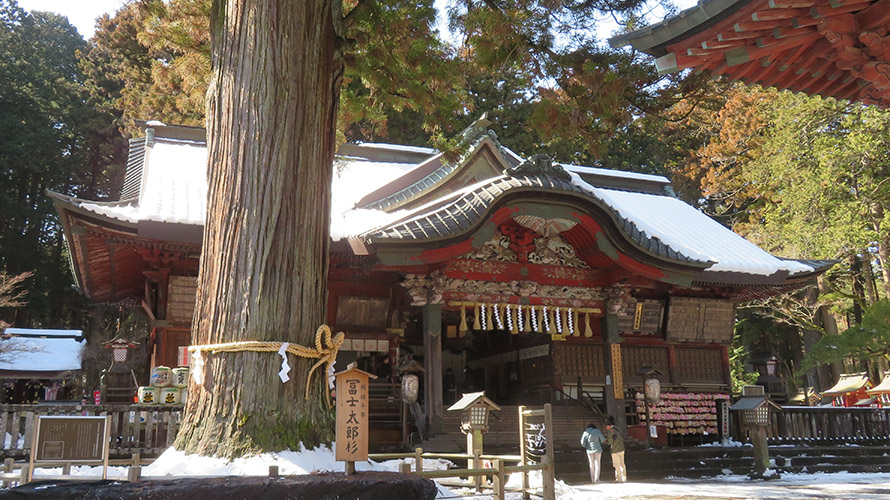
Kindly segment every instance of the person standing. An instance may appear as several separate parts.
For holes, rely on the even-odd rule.
[[[615,470],[615,480],[622,483],[627,481],[627,476],[625,462],[625,439],[621,429],[614,426],[614,422],[611,418],[606,425],[606,441],[610,446],[611,455],[613,466]]]
[[[595,484],[599,482],[601,467],[601,457],[603,449],[602,446],[606,439],[603,433],[593,423],[589,423],[582,435],[581,440],[581,446],[586,450],[589,463],[591,483]]]

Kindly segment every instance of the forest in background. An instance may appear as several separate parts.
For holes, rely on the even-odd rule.
[[[890,355],[890,262],[890,147],[890,113],[849,102],[746,86],[701,74],[656,75],[652,62],[643,55],[606,49],[590,30],[578,31],[589,14],[587,1],[554,17],[545,1],[503,1],[497,9],[484,2],[469,2],[450,12],[450,28],[460,35],[457,47],[441,41],[435,31],[433,2],[374,2],[351,24],[340,105],[339,132],[342,141],[377,141],[452,149],[455,134],[486,110],[501,143],[523,155],[545,153],[562,162],[664,175],[671,179],[679,196],[769,251],[782,257],[837,260],[837,264],[813,288],[741,306],[732,356],[734,380],[751,381],[749,353],[772,353],[782,361],[786,377],[813,367],[805,384],[824,388],[839,372],[868,369],[877,380]],[[87,199],[116,199],[122,181],[129,137],[140,135],[134,121],[152,119],[172,124],[203,125],[204,99],[209,79],[209,0],[131,0],[114,15],[98,19],[96,35],[85,41],[63,16],[20,10],[13,0],[0,0],[0,273],[8,277],[34,272],[20,287],[28,290],[24,306],[0,309],[0,319],[20,327],[81,328],[104,340],[133,319],[131,304],[89,305],[75,288],[61,232],[47,189]],[[618,6],[626,30],[641,26],[637,1]]]

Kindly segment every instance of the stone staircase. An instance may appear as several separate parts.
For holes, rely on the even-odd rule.
[[[651,481],[673,477],[684,478],[703,478],[726,474],[745,475],[753,469],[752,447],[714,447],[672,448],[657,450],[627,450],[626,461],[629,481]],[[851,472],[890,472],[890,446],[793,447],[789,446],[770,447],[770,457],[779,473]],[[582,450],[556,452],[556,477],[570,484],[590,482],[586,455]],[[615,477],[609,455],[604,453],[602,479],[609,482]]]

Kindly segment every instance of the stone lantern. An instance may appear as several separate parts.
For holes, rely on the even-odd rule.
[[[770,425],[770,407],[781,410],[779,406],[769,400],[762,386],[743,386],[743,396],[730,407],[730,411],[736,411],[739,416],[741,425],[748,430],[753,446],[754,458],[754,470],[748,475],[752,478],[765,479],[779,478],[779,474],[765,475],[769,465],[769,455],[767,443],[767,430]]]
[[[492,410],[499,411],[500,407],[484,395],[484,392],[478,392],[464,394],[460,400],[447,409],[450,411],[461,411],[461,429],[463,433],[467,435],[467,453],[472,455],[477,451],[481,454],[483,448],[482,439],[482,435],[489,430],[489,415]]]
[[[652,439],[657,436],[655,427],[650,425],[650,405],[656,405],[660,403],[660,399],[661,383],[659,377],[663,373],[651,366],[643,365],[638,373],[643,379],[645,403],[645,408],[647,439],[647,447],[652,448],[653,444]]]

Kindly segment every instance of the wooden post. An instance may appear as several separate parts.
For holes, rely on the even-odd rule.
[[[14,458],[5,458],[3,469],[4,473],[9,473],[13,472],[14,468],[14,462],[15,462]],[[4,488],[8,488],[11,483],[8,479],[3,479],[3,480],[0,484]]]
[[[555,500],[555,483],[553,471],[553,465],[549,456],[545,455],[543,458],[542,465],[544,465],[544,469],[542,470],[543,488],[543,500]]]
[[[610,313],[607,309],[600,322],[603,342],[603,360],[606,371],[607,382],[604,391],[604,398],[606,405],[606,414],[614,419],[617,425],[622,428],[625,418],[623,392],[622,388],[616,385],[616,381],[622,379],[624,375],[620,372],[621,366],[618,359],[613,361],[613,345],[619,345],[620,337],[618,326],[617,314]],[[620,370],[616,375],[615,370]]]
[[[29,483],[31,481],[32,477],[30,464],[26,464],[22,466],[20,479],[19,484],[22,485]]]
[[[415,449],[415,469],[418,473],[423,471],[423,456],[422,458],[423,449],[419,447]]]
[[[525,421],[525,406],[518,406],[519,436],[520,465],[528,465],[527,454],[527,445],[525,437],[525,430],[526,426]],[[522,471],[522,480],[523,500],[530,500],[530,495],[528,491],[530,486],[529,481],[529,476],[527,471]]]
[[[403,401],[401,405],[401,414],[402,434],[402,438],[403,446],[407,447],[410,443],[409,442],[409,437],[407,419],[407,414],[408,412],[407,407],[407,403]],[[391,359],[396,359],[395,357]]]
[[[546,448],[546,456],[549,461],[551,474],[551,478],[555,477],[554,470],[555,457],[554,452],[554,444],[555,446],[554,438],[552,412],[552,407],[550,403],[544,405],[545,428]]]
[[[65,475],[70,475],[71,469],[71,463],[66,461],[63,465],[62,470],[62,474]]]
[[[345,464],[345,474],[348,476],[354,475],[356,473],[355,462],[353,461],[346,461]]]
[[[494,500],[505,500],[505,472],[504,461],[500,459],[493,460],[493,467],[496,472],[493,476],[493,496]]]
[[[275,465],[270,465],[269,468],[269,477],[278,477],[279,475],[279,466]]]
[[[141,478],[141,466],[129,466],[128,471],[127,480],[130,482],[138,482]]]
[[[473,450],[473,468],[476,469],[481,468],[481,460],[480,458],[481,450]],[[473,476],[473,481],[475,485],[477,492],[481,492],[483,483],[485,479],[484,476]]]
[[[424,410],[429,426],[426,432],[431,433],[441,432],[443,428],[443,416],[442,371],[442,343],[441,339],[442,327],[442,304],[428,304],[423,307],[424,374]]]
[[[751,427],[750,432],[751,440],[753,445],[754,465],[754,472],[761,477],[769,466],[769,455],[767,443],[766,428],[760,425]]]
[[[410,464],[404,462],[399,464],[399,472],[403,474],[408,474],[411,472],[410,468]]]

